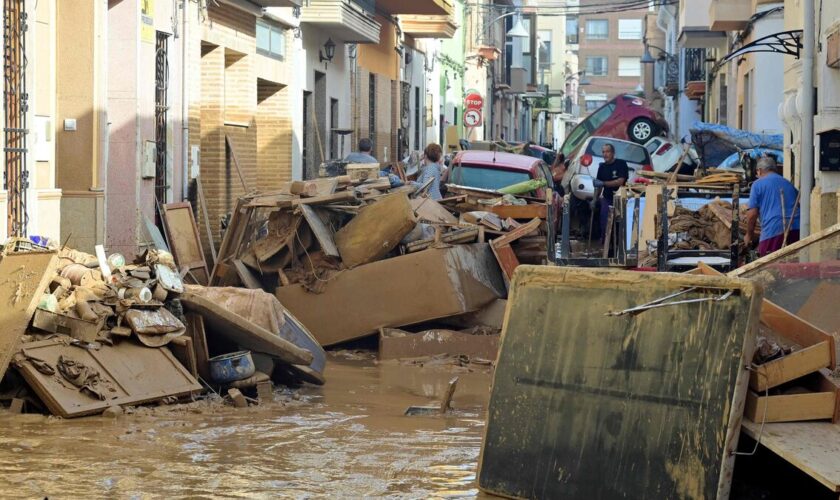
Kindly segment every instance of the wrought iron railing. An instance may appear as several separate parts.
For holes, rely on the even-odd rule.
[[[685,49],[684,65],[685,77],[685,82],[700,81],[706,81],[706,66],[705,62],[706,56],[706,49],[702,48],[692,48],[688,49]]]

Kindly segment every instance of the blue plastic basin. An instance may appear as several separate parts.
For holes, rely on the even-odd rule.
[[[217,356],[209,359],[209,366],[211,378],[216,382],[223,384],[245,379],[255,374],[255,366],[250,351],[240,351]]]

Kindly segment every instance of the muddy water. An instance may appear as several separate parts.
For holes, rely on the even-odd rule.
[[[293,400],[290,392],[278,392],[270,405],[240,409],[204,403],[147,410],[115,419],[98,417],[70,420],[0,412],[0,497],[25,497],[80,498],[84,497],[187,498],[222,496],[252,498],[272,497],[299,498],[338,497],[349,498],[389,496],[411,498],[476,497],[475,474],[491,375],[485,367],[420,366],[375,362],[366,356],[331,356],[326,373],[328,382],[323,388],[304,387]],[[457,410],[448,417],[406,417],[402,415],[407,406],[435,404],[453,375],[460,377],[453,404]]]

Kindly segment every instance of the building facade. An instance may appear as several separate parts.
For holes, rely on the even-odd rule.
[[[579,37],[578,62],[591,85],[586,86],[584,94],[578,99],[582,114],[590,113],[617,95],[628,93],[637,93],[643,79],[641,63],[645,17],[648,12],[648,7],[633,10],[615,11],[597,8],[604,3],[597,0],[580,0],[581,14],[578,19]]]

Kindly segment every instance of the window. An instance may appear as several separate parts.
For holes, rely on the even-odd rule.
[[[641,40],[642,36],[642,19],[620,19],[618,22],[618,40]]]
[[[579,43],[579,25],[577,17],[566,17],[566,43],[574,45]]]
[[[285,33],[283,29],[278,26],[270,24],[259,19],[256,23],[256,41],[257,53],[282,60],[285,53]]]
[[[609,33],[609,25],[608,20],[599,20],[586,20],[586,37],[590,40],[604,40],[608,39]]]
[[[639,57],[619,57],[618,66],[618,76],[623,77],[641,77],[641,63]]]
[[[613,113],[615,109],[615,103],[607,106],[592,115],[587,121],[592,130],[595,131],[605,123]],[[606,103],[608,97],[607,94],[588,94],[586,98],[587,111],[594,111]],[[591,110],[590,107],[590,103],[594,103]]]
[[[586,62],[586,75],[591,76],[606,76],[608,72],[608,64],[607,57],[603,56],[596,56],[592,57],[587,57]]]
[[[538,54],[539,62],[539,70],[550,70],[552,53],[551,55],[551,39],[552,31],[540,31],[538,36],[539,42]]]

